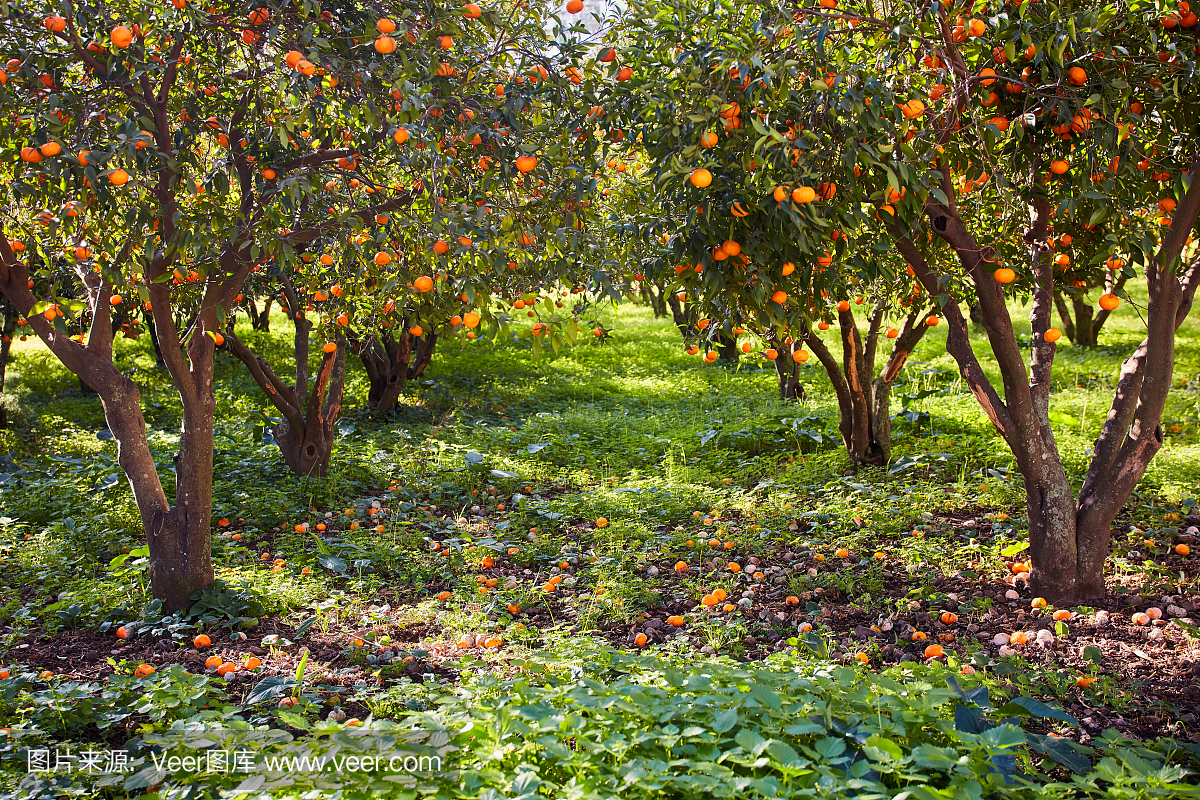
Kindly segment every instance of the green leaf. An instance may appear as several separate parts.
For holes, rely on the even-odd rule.
[[[739,717],[737,708],[728,708],[722,712],[714,719],[712,727],[713,731],[717,733],[726,733],[738,724]]]
[[[1021,696],[1013,699],[999,709],[997,713],[1001,716],[1032,715],[1065,722],[1075,727],[1079,727],[1078,720],[1060,708],[1048,705],[1031,697]]]
[[[288,691],[299,684],[292,677],[275,675],[264,678],[251,690],[245,701],[248,706],[254,705],[274,698]]]

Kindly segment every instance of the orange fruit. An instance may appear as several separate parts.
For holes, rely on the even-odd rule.
[[[201,648],[206,648],[211,646],[211,640],[209,636],[205,634],[200,634],[193,638],[193,646],[198,649]]]
[[[638,647],[642,647],[646,645],[648,640],[646,635],[644,633],[640,633],[635,637],[634,642]]]
[[[925,648],[924,655],[925,659],[932,659],[944,656],[944,651],[941,645],[937,644],[930,644]]]
[[[693,171],[689,176],[689,181],[698,188],[705,188],[711,184],[713,179],[712,173],[707,169],[701,168]]]
[[[131,44],[133,37],[132,31],[128,28],[124,26],[115,26],[110,33],[110,39],[114,46],[118,48],[123,48],[127,47]]]
[[[792,199],[794,203],[801,204],[809,203],[816,199],[816,192],[811,186],[801,186],[794,189],[791,194]]]
[[[205,662],[205,668],[213,668],[220,667],[224,662],[221,656],[213,655],[207,658]]]

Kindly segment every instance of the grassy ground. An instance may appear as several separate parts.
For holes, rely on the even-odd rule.
[[[549,693],[557,683],[529,676],[589,674],[610,688],[638,673],[648,686],[692,671],[715,685],[737,685],[736,664],[757,664],[759,684],[845,665],[837,682],[862,687],[878,674],[941,685],[954,673],[1004,699],[1029,695],[1063,704],[1078,724],[1044,718],[1033,726],[1102,749],[1110,728],[1123,734],[1197,741],[1198,557],[1172,553],[1197,518],[1200,346],[1193,322],[1182,328],[1167,422],[1173,431],[1118,524],[1108,601],[1058,620],[1036,608],[1010,568],[1023,543],[1023,491],[1005,447],[961,385],[939,327],[926,337],[893,394],[897,424],[894,468],[851,471],[836,436],[836,403],[818,365],[804,366],[809,399],[798,405],[777,400],[774,373],[757,361],[711,366],[685,354],[675,328],[628,304],[610,312],[616,335],[537,362],[517,343],[496,347],[446,341],[400,411],[382,418],[365,411],[366,377],[355,369],[329,478],[289,477],[277,450],[261,440],[266,400],[236,360],[218,355],[214,560],[221,583],[187,618],[164,618],[149,605],[140,526],[99,406],[40,346],[19,343],[9,377],[10,430],[2,434],[0,546],[0,656],[13,674],[0,715],[6,725],[52,730],[61,740],[110,742],[158,732],[204,707],[294,733],[351,719],[408,721],[437,707],[450,720],[465,694],[496,703],[515,679]],[[1061,453],[1079,474],[1105,415],[1121,359],[1139,341],[1137,313],[1127,306],[1112,318],[1096,350],[1060,346],[1052,404]],[[121,343],[119,362],[141,386],[151,436],[165,479],[178,429],[178,404],[143,340]],[[150,682],[176,705],[146,708],[107,724],[74,701],[60,687],[104,680],[141,692]],[[279,318],[271,335],[243,333],[265,355],[282,359],[290,347]],[[213,655],[239,666],[226,679],[204,664]],[[1135,613],[1155,607],[1167,613],[1152,625],[1133,625]],[[252,690],[270,679],[280,693],[257,699]],[[926,648],[935,643],[946,655],[926,665]],[[953,711],[935,692],[931,715]],[[156,667],[149,678],[130,675],[139,663]],[[69,722],[46,723],[47,705]],[[213,645],[189,646],[202,630]],[[540,694],[529,703],[567,702]]]

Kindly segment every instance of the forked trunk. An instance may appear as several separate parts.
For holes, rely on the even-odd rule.
[[[248,303],[248,314],[253,330],[265,332],[269,331],[270,319],[270,310],[274,299],[271,295],[265,299],[261,310],[257,308],[252,299]]]
[[[273,436],[289,469],[297,475],[313,477],[324,477],[327,473],[334,439],[320,426],[303,426],[298,430],[294,429],[286,416],[273,428]]]
[[[294,318],[295,328],[293,356],[295,373],[294,385],[285,384],[264,359],[255,354],[236,336],[231,319],[224,337],[230,350],[245,366],[283,417],[273,430],[273,436],[289,469],[297,475],[319,477],[326,475],[334,438],[334,425],[341,409],[344,394],[345,362],[345,340],[340,337],[329,353],[325,351],[310,389],[308,367],[311,323],[302,317]],[[298,307],[294,299],[290,306]]]
[[[1082,347],[1093,347],[1097,345],[1100,332],[1111,313],[1107,310],[1096,310],[1085,296],[1075,295],[1071,296],[1069,306],[1066,298],[1056,290],[1054,296],[1054,301],[1065,335],[1074,345]],[[1123,274],[1116,283],[1115,291],[1119,291],[1126,284],[1126,278]]]
[[[666,299],[667,291],[664,284],[645,282],[641,285],[642,294],[651,307],[656,318],[666,317],[668,313],[667,303]]]
[[[437,334],[431,331],[418,338],[413,336],[405,330],[397,340],[388,332],[356,344],[356,349],[369,379],[368,406],[377,411],[386,412],[394,410],[405,387],[409,382],[420,377],[430,362],[437,342]]]
[[[891,459],[890,392],[909,355],[928,329],[917,312],[909,313],[902,330],[892,332],[894,342],[891,353],[878,375],[874,375],[877,349],[883,329],[885,306],[881,299],[872,310],[865,340],[861,337],[852,310],[839,311],[840,340],[842,345],[842,360],[838,361],[823,341],[811,330],[805,330],[803,340],[812,350],[828,375],[838,400],[839,410],[839,429],[848,457],[853,465],[886,466]]]

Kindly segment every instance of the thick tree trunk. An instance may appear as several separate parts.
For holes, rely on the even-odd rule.
[[[165,611],[187,610],[191,595],[211,585],[214,579],[211,557],[211,528],[213,453],[213,424],[216,400],[211,396],[198,398],[195,408],[185,408],[178,453],[173,457],[176,474],[176,494],[174,506],[164,513],[157,513],[146,527],[149,553],[149,573],[156,597],[162,600]]]
[[[314,426],[311,430],[307,425],[295,431],[286,416],[273,428],[273,436],[289,469],[297,475],[313,477],[324,477],[327,473],[334,439],[332,435],[327,435],[321,426]]]
[[[379,412],[389,412],[396,408],[399,398],[408,382],[418,379],[430,362],[438,338],[435,332],[429,331],[419,338],[413,336],[405,330],[397,340],[388,331],[358,344],[357,352],[369,379],[368,406]]]
[[[1059,603],[1103,596],[1104,590],[1101,558],[1100,595],[1088,594],[1078,581],[1076,530],[1076,507],[1072,489],[1056,450],[1052,455],[1041,456],[1045,443],[1034,443],[1029,450],[1036,455],[1033,464],[1018,458],[1026,490],[1031,564],[1030,586],[1033,592]]]
[[[871,394],[868,404],[868,439],[869,445],[878,452],[881,466],[890,463],[891,446],[890,395],[893,381],[885,381],[881,375],[871,382]]]

